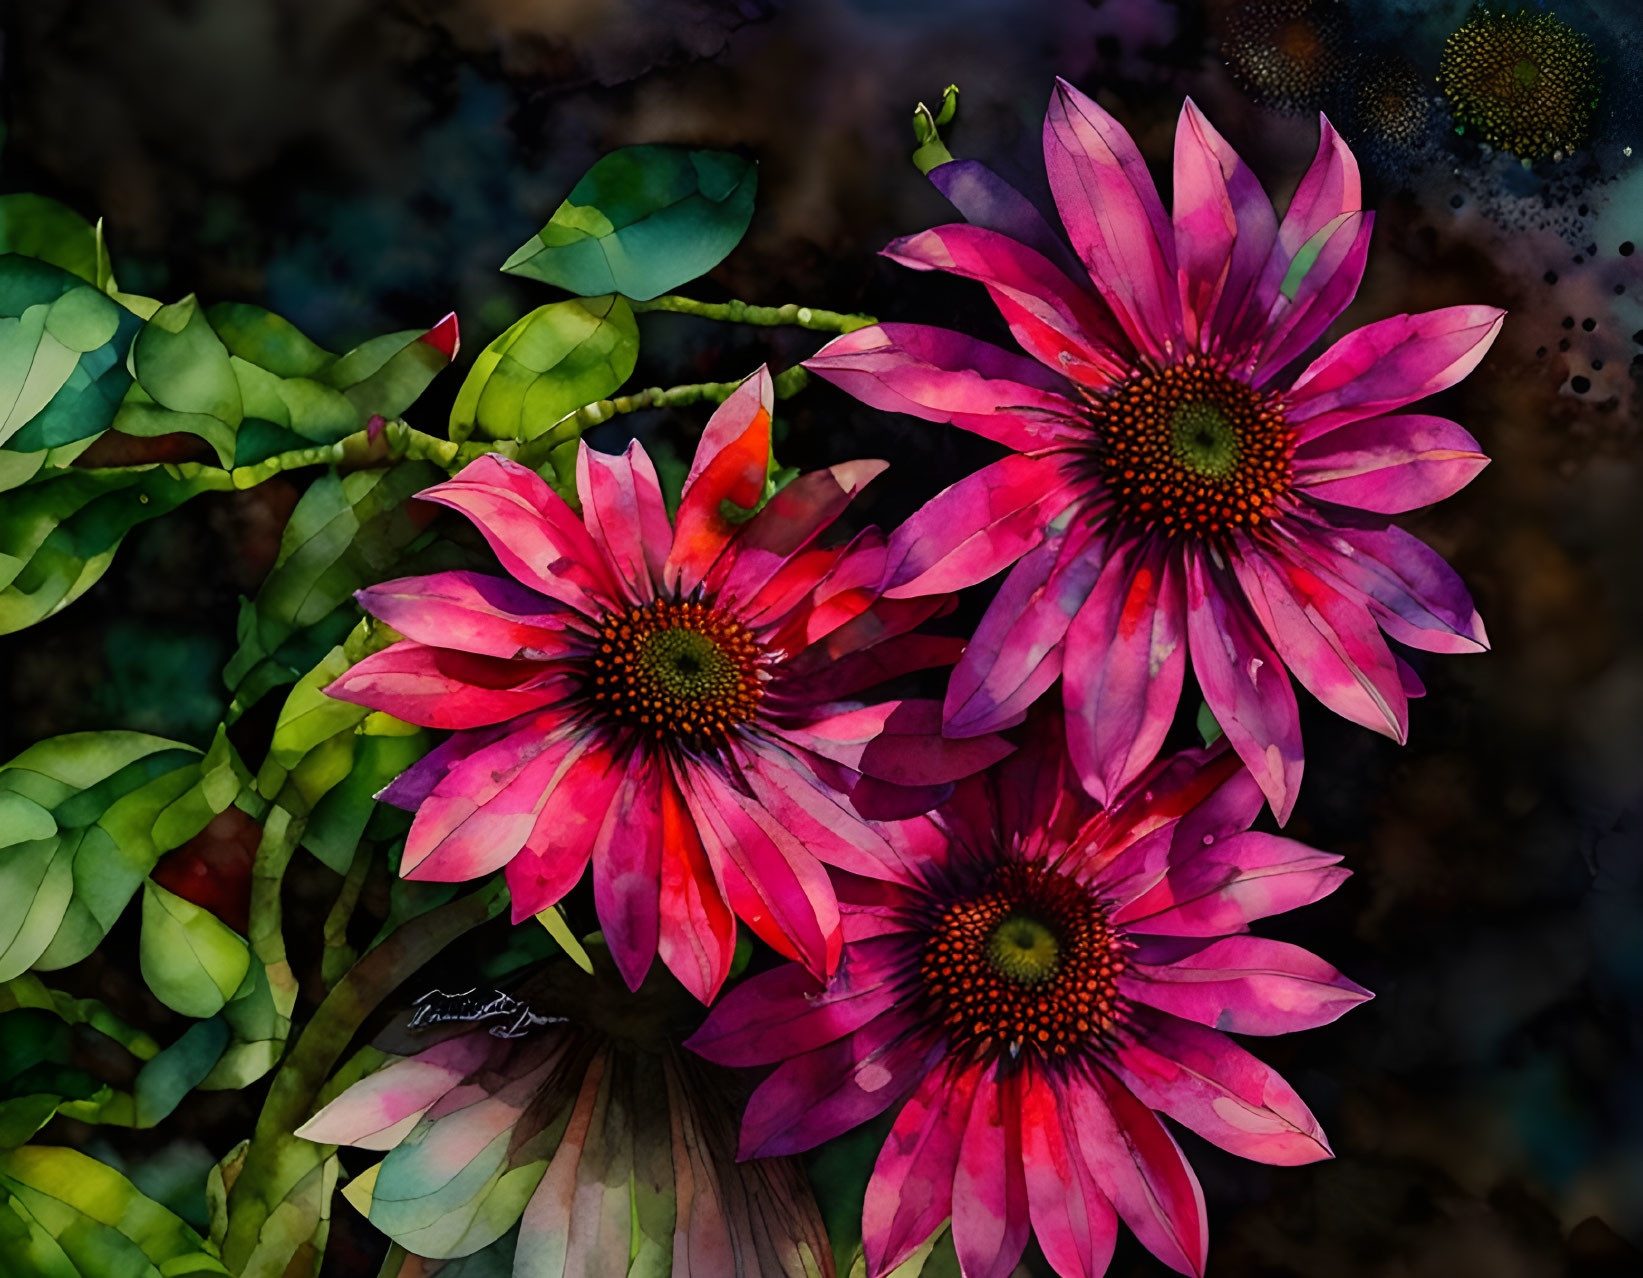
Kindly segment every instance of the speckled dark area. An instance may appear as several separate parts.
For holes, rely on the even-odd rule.
[[[760,159],[759,208],[747,240],[696,292],[998,330],[980,287],[904,271],[874,255],[883,242],[951,215],[910,161],[912,107],[958,82],[963,98],[947,142],[1038,191],[1037,129],[1054,74],[1065,75],[1125,120],[1163,180],[1180,100],[1190,93],[1280,198],[1292,188],[1315,146],[1317,105],[1355,134],[1377,223],[1364,289],[1338,326],[1465,301],[1508,307],[1506,329],[1480,369],[1433,408],[1466,424],[1495,461],[1466,491],[1405,523],[1444,553],[1471,585],[1494,642],[1487,656],[1416,659],[1428,687],[1403,748],[1303,704],[1308,771],[1289,834],[1344,855],[1357,875],[1334,898],[1283,919],[1276,933],[1319,951],[1378,996],[1330,1028],[1252,1045],[1317,1109],[1339,1157],[1321,1166],[1268,1170],[1184,1137],[1211,1206],[1211,1274],[1314,1278],[1523,1278],[1643,1274],[1643,314],[1643,122],[1643,10],[1628,0],[1553,5],[1602,45],[1608,82],[1590,148],[1531,168],[1454,135],[1432,78],[1443,39],[1467,10],[1457,0],[1359,0],[1331,6],[1332,54],[1354,67],[1316,102],[1281,114],[1252,100],[1224,66],[1218,44],[1237,4],[1157,0],[35,0],[2,14],[5,190],[40,190],[104,220],[123,286],[170,300],[187,292],[272,306],[332,349],[458,311],[468,352],[479,349],[540,292],[495,270],[601,151],[641,140],[742,148]],[[204,744],[224,701],[215,673],[233,645],[236,604],[266,573],[302,475],[234,496],[209,496],[135,532],[105,580],[56,618],[0,641],[0,750],[87,727],[134,727]],[[887,525],[992,454],[957,431],[873,414],[826,386],[783,407],[781,456],[792,465],[882,455],[894,464],[852,514]],[[739,376],[760,360],[787,367],[818,345],[813,334],[732,329],[669,315],[647,318],[637,385]],[[230,1127],[248,1130],[262,1088],[189,1100],[172,1123],[176,1167],[221,1158]],[[327,1275],[374,1274],[382,1242],[339,1201]],[[616,420],[589,438],[609,448],[629,433],[678,449],[700,419],[655,413]],[[131,975],[108,968],[76,974],[110,1001],[146,997]],[[320,909],[334,876],[310,863],[291,910]],[[1406,95],[1372,112],[1346,92],[1361,74]],[[410,413],[436,430],[458,382],[449,377]],[[1126,1235],[1113,1274],[1164,1272]],[[115,1143],[129,1161],[155,1155],[150,1139]]]

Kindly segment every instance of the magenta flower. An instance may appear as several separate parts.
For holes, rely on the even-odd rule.
[[[821,861],[865,875],[881,874],[892,853],[869,817],[911,815],[940,801],[950,783],[995,761],[1009,748],[997,739],[943,740],[935,702],[864,697],[875,684],[904,672],[952,663],[963,644],[907,632],[950,602],[943,596],[881,600],[886,540],[872,528],[838,549],[813,544],[883,463],[854,461],[797,477],[751,518],[770,474],[771,380],[762,369],[730,397],[708,422],[671,525],[651,461],[636,442],[619,458],[580,448],[577,469],[580,517],[531,470],[491,455],[422,495],[472,519],[513,580],[462,571],[394,581],[360,592],[362,606],[406,637],[350,669],[328,693],[455,736],[392,784],[381,797],[416,811],[401,870],[409,878],[456,882],[505,868],[516,921],[552,905],[577,883],[591,859],[596,909],[620,971],[635,989],[656,954],[704,1002],[721,987],[733,953],[736,915],[772,946],[822,974],[833,971],[841,945],[836,900]]]
[[[1347,877],[1333,856],[1246,828],[1262,806],[1260,790],[1225,744],[1160,762],[1104,814],[1068,780],[1053,720],[1040,734],[1050,740],[961,787],[935,819],[908,824],[907,870],[901,881],[840,883],[846,943],[838,972],[825,987],[795,964],[759,974],[725,995],[687,1046],[725,1065],[776,1067],[753,1094],[742,1123],[741,1157],[805,1150],[900,1104],[867,1189],[863,1239],[872,1278],[892,1270],[948,1219],[965,1278],[1000,1278],[1018,1261],[1031,1231],[1059,1275],[1092,1278],[1106,1269],[1120,1216],[1155,1255],[1181,1272],[1201,1274],[1207,1247],[1204,1199],[1160,1113],[1228,1150],[1265,1163],[1292,1165],[1330,1156],[1319,1124],[1286,1082],[1220,1031],[1271,1036],[1327,1023],[1370,995],[1303,949],[1248,934],[1248,922],[1320,899]]]
[[[1290,672],[1332,711],[1403,741],[1416,678],[1381,636],[1438,653],[1486,648],[1484,628],[1459,577],[1429,548],[1386,518],[1452,495],[1487,463],[1474,438],[1451,420],[1394,411],[1457,382],[1479,363],[1503,321],[1497,308],[1464,305],[1382,320],[1345,335],[1294,378],[1285,373],[1351,302],[1363,273],[1373,215],[1362,211],[1357,162],[1325,120],[1319,152],[1280,222],[1253,174],[1189,100],[1176,131],[1173,217],[1165,211],[1135,143],[1105,110],[1061,82],[1043,130],[1047,170],[1059,214],[1095,289],[1063,273],[1064,248],[1024,199],[969,162],[933,171],[955,202],[988,225],[946,225],[894,242],[885,253],[914,269],[941,269],[983,282],[1028,359],[946,329],[886,323],[835,340],[807,365],[870,405],[957,425],[1005,445],[1012,454],[941,493],[892,537],[891,597],[967,587],[1015,563],[953,675],[944,709],[947,734],[961,737],[1012,725],[1060,676],[1070,750],[1085,788],[1102,801],[1117,794],[1156,757],[1179,699],[1188,657],[1208,704],[1283,821],[1293,805],[1304,761]]]
[[[831,1278],[832,1257],[822,1219],[797,1159],[735,1160],[735,1078],[678,1048],[679,1023],[689,1024],[688,995],[665,977],[634,996],[620,986],[597,946],[595,977],[558,962],[528,979],[520,1001],[497,993],[490,1002],[509,1007],[495,1031],[468,1028],[390,1064],[341,1093],[297,1132],[315,1142],[386,1152],[384,1159],[349,1182],[343,1193],[375,1226],[412,1254],[399,1278],[438,1272],[441,1262],[511,1245],[504,1236],[517,1224],[511,1269],[515,1274],[596,1275],[656,1274]],[[539,1027],[519,1031],[517,1008]]]

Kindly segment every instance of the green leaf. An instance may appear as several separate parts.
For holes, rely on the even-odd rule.
[[[207,1077],[228,1045],[230,1033],[226,1020],[220,1015],[193,1024],[179,1039],[145,1064],[138,1074],[133,1085],[136,1125],[147,1128],[169,1116],[184,1097]]]
[[[198,779],[158,814],[152,826],[152,838],[157,848],[167,850],[181,846],[205,828],[215,816],[226,810],[250,783],[250,774],[227,738],[226,728],[219,726],[200,767]]]
[[[1212,745],[1223,735],[1223,731],[1208,704],[1206,700],[1200,704],[1196,715],[1195,726],[1206,747]]]
[[[256,366],[280,378],[315,378],[336,361],[336,356],[313,342],[288,321],[274,313],[250,304],[226,302],[215,304],[207,310],[207,318],[231,356]]]
[[[480,353],[457,396],[449,421],[452,438],[465,438],[476,429],[485,439],[534,439],[567,414],[615,392],[631,376],[637,359],[639,335],[630,305],[620,296],[589,297],[544,305],[522,317]]]
[[[303,845],[338,874],[347,874],[356,849],[377,806],[374,795],[421,758],[434,745],[431,735],[419,729],[407,735],[360,734],[354,737],[354,746],[348,773],[316,803],[304,831]]]
[[[289,1020],[276,1005],[266,969],[261,963],[252,962],[246,979],[220,1015],[230,1031],[230,1041],[207,1075],[196,1086],[201,1090],[232,1090],[246,1087],[269,1072],[282,1054],[289,1029]]]
[[[10,1148],[25,1142],[51,1118],[65,1101],[85,1101],[110,1090],[100,1081],[73,1065],[70,1027],[52,1011],[38,1008],[20,1008],[0,1013],[0,1147]]]
[[[196,1278],[230,1274],[199,1236],[175,1214],[140,1194],[130,1181],[104,1164],[74,1150],[56,1147],[27,1146],[0,1153],[0,1251],[7,1259],[7,1278]]]
[[[351,597],[360,588],[409,570],[401,557],[417,548],[430,546],[433,538],[405,506],[408,499],[446,476],[430,462],[406,461],[392,467],[354,471],[345,476],[329,470],[308,488],[287,521],[275,565],[251,605],[241,611],[238,648],[223,675],[236,694],[233,715],[241,712],[271,688],[296,679],[346,635],[358,616]],[[449,548],[430,554],[450,559]]]
[[[435,375],[450,363],[458,348],[454,313],[428,331],[407,330],[374,338],[340,357],[323,375],[324,383],[343,392],[358,412],[361,424],[373,413],[388,418],[398,417],[420,396]]]
[[[155,435],[183,430],[200,436],[214,448],[224,468],[234,464],[235,433],[245,415],[242,392],[228,352],[192,294],[155,312],[134,338],[128,362],[135,381],[114,421],[114,428],[129,435]]]
[[[160,854],[196,833],[211,817],[210,802],[233,800],[215,774],[208,801],[182,807],[166,822],[160,817],[201,783],[200,755],[190,747],[136,732],[70,733],[38,743],[0,767],[0,811],[13,814],[21,833],[39,836],[0,846],[0,981],[10,980],[33,966],[51,970],[82,960],[102,940]],[[226,740],[218,746],[213,768],[221,768]]]
[[[151,991],[165,1004],[181,1014],[203,1018],[215,1015],[240,986],[249,969],[250,959],[246,941],[209,912],[173,894],[149,880],[144,883],[143,922],[139,951],[141,972]]]
[[[0,253],[15,254],[48,263],[74,275],[102,291],[109,282],[98,229],[78,213],[55,200],[35,194],[18,193],[0,196]]]
[[[756,184],[756,165],[736,154],[659,145],[642,145],[620,149],[596,161],[544,227],[511,256],[501,269],[585,296],[617,293],[646,301],[712,269],[738,244],[751,222]]]
[[[0,504],[0,635],[27,628],[71,603],[98,581],[110,565],[122,538],[137,524],[164,514],[196,494],[233,487],[223,471],[189,464],[136,467],[102,472],[54,469],[10,492]]]
[[[7,445],[7,454],[37,452],[93,437],[108,428],[132,380],[125,359],[142,321],[92,285],[47,262],[11,254],[0,256],[0,442]]]
[[[535,915],[537,920],[568,957],[585,972],[591,975],[595,969],[585,949],[571,930],[558,906],[552,906]]]

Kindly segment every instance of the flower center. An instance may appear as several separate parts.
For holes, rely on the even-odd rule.
[[[931,926],[922,956],[921,975],[935,1017],[958,1050],[969,1050],[980,1056],[1018,1055],[1024,1050],[1052,1060],[1099,1046],[1123,1017],[1115,982],[1124,965],[1122,936],[1110,926],[1092,892],[1075,878],[1038,866],[1007,864],[997,868],[979,891],[947,906]]]
[[[1581,146],[1589,137],[1603,80],[1593,40],[1553,14],[1525,6],[1510,11],[1480,2],[1447,41],[1439,63],[1438,80],[1454,114],[1457,133],[1475,135],[1481,142],[1527,160],[1560,156]]]
[[[732,728],[752,718],[764,693],[758,666],[762,649],[746,626],[730,615],[703,603],[656,601],[605,619],[599,630],[586,685],[591,704],[617,724],[637,728],[651,736],[695,746],[720,744]]]
[[[993,933],[987,948],[987,957],[997,971],[1007,979],[1022,985],[1034,985],[1054,975],[1059,962],[1060,944],[1052,930],[1039,921],[1021,916],[1013,916],[1004,920]]]
[[[1283,419],[1277,395],[1260,392],[1192,355],[1164,371],[1137,374],[1090,407],[1103,481],[1121,508],[1144,527],[1208,537],[1255,527],[1276,514],[1278,500],[1290,488],[1293,435]]]

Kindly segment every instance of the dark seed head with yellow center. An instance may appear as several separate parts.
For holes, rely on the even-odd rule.
[[[1026,1054],[1045,1060],[1065,1060],[1096,1050],[1108,1041],[1124,1016],[1115,981],[1124,966],[1124,942],[1089,888],[1070,876],[1038,865],[1002,864],[973,891],[946,906],[931,924],[922,954],[921,978],[935,1020],[957,1051],[985,1059]]]
[[[592,709],[615,726],[630,727],[656,740],[705,749],[722,744],[731,730],[753,717],[764,693],[760,671],[761,647],[746,626],[729,614],[704,603],[657,601],[606,618],[598,629],[584,690]]]
[[[1479,3],[1446,43],[1439,63],[1438,82],[1454,113],[1457,132],[1525,160],[1561,158],[1589,141],[1602,84],[1599,56],[1592,40],[1549,11],[1526,7],[1506,8]]]
[[[1277,395],[1256,390],[1194,355],[1163,371],[1139,373],[1088,405],[1093,432],[1092,452],[1103,481],[1121,513],[1146,529],[1216,539],[1239,529],[1254,529],[1277,513],[1277,501],[1290,489],[1293,433],[1285,423]]]
[[[1227,15],[1221,49],[1228,69],[1254,100],[1278,111],[1295,112],[1319,106],[1339,85],[1348,67],[1349,14],[1337,0],[1249,0],[1233,6]]]

